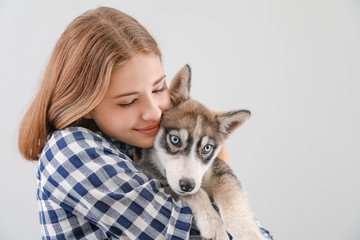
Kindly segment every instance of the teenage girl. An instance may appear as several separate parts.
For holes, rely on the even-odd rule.
[[[143,26],[131,17],[117,10],[105,6],[86,12],[77,18],[69,25],[61,36],[55,47],[47,67],[38,93],[22,120],[19,133],[19,150],[26,159],[39,161],[37,177],[38,181],[37,199],[38,199],[43,239],[110,239],[114,238],[129,239],[186,239],[200,234],[192,228],[192,211],[182,202],[167,195],[159,182],[144,175],[134,162],[137,158],[135,147],[146,148],[152,146],[159,127],[162,112],[170,107],[170,98],[162,65],[161,54],[156,42]],[[227,149],[223,148],[219,158],[228,161]]]

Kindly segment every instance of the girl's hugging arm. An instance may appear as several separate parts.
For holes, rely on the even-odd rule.
[[[176,238],[185,239],[189,237],[192,218],[191,210],[182,202],[175,199],[165,193],[160,183],[156,180],[148,178],[128,157],[123,154],[109,141],[87,129],[79,127],[75,128],[68,128],[54,133],[49,140],[40,157],[38,176],[38,197],[40,205],[40,219],[43,229],[43,236],[68,238],[94,235],[99,238],[112,236],[116,238],[125,237],[132,239],[139,239]]]

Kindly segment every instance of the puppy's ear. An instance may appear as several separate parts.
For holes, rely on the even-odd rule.
[[[216,117],[218,120],[220,127],[220,131],[225,134],[225,138],[226,137],[233,132],[236,128],[240,126],[244,123],[249,119],[251,115],[250,111],[246,110],[240,110],[236,111],[232,111],[217,115]]]
[[[170,95],[172,104],[177,105],[189,99],[190,97],[191,77],[191,69],[189,65],[185,65],[176,75],[172,81],[169,88]]]

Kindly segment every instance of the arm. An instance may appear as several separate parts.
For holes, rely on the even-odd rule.
[[[229,155],[227,146],[224,144],[217,157],[222,160],[228,165],[229,165]]]
[[[190,209],[182,202],[177,200],[166,194],[157,180],[151,180],[124,155],[102,137],[79,131],[51,138],[41,157],[41,163],[39,169],[39,198],[45,220],[49,218],[48,222],[43,223],[45,229],[56,225],[61,225],[55,229],[55,237],[66,232],[70,238],[75,235],[74,231],[80,227],[89,231],[100,230],[108,236],[112,236],[116,238],[127,237],[132,239],[161,238],[169,238],[176,237],[184,239],[188,237],[191,225],[192,217]],[[69,222],[74,224],[68,230]],[[84,224],[93,226],[85,228]],[[47,229],[43,232],[52,232]]]

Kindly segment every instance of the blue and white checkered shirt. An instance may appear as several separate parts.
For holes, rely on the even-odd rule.
[[[98,134],[81,127],[70,127],[53,133],[40,155],[38,173],[38,191],[37,195],[40,211],[40,219],[43,239],[177,239],[199,238],[199,233],[191,228],[192,218],[191,210],[181,201],[175,199],[165,193],[159,181],[147,177],[134,163],[127,155],[131,154],[124,144],[114,141],[100,133]]]

